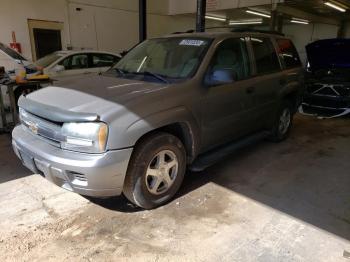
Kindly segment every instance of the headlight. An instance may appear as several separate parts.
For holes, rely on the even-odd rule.
[[[101,153],[106,150],[106,146],[108,134],[108,128],[106,124],[101,122],[93,122],[91,123],[65,123],[62,128],[62,134],[65,138],[65,141],[61,143],[61,147],[69,150],[87,153]]]

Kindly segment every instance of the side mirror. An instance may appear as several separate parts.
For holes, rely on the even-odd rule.
[[[234,82],[235,80],[234,74],[232,70],[230,69],[217,69],[219,70],[214,70],[210,72],[207,76],[205,81],[206,85],[211,86],[227,84]]]
[[[65,70],[65,67],[62,65],[56,65],[53,69],[54,72],[61,72]]]

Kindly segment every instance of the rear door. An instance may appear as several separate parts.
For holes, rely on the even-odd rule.
[[[250,44],[253,61],[255,61],[255,67],[254,78],[255,82],[254,86],[253,97],[254,108],[255,113],[254,115],[255,129],[258,130],[270,127],[271,123],[273,123],[276,111],[279,105],[279,93],[280,89],[285,83],[284,75],[281,68],[281,64],[274,45],[271,38],[267,37],[250,37]]]
[[[276,38],[276,44],[280,58],[282,62],[284,70],[283,71],[283,76],[285,80],[285,84],[284,88],[290,90],[296,90],[297,96],[298,94],[296,108],[301,101],[301,96],[303,92],[303,88],[304,80],[302,64],[297,50],[291,40],[283,38]]]
[[[251,73],[251,69],[247,47],[245,38],[233,38],[222,41],[216,48],[205,77],[206,78],[216,70],[230,70],[234,76],[234,80],[230,83],[220,84],[212,86],[205,86],[206,93],[202,101],[202,142],[204,151],[213,147],[238,138],[243,135],[248,134],[253,128],[252,117],[253,103],[251,89],[253,85],[253,81],[250,77]]]

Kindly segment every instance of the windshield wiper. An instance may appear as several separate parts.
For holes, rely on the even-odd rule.
[[[123,76],[130,74],[139,75],[146,75],[151,76],[158,79],[159,80],[163,82],[168,84],[170,82],[162,76],[158,74],[149,71],[137,72],[130,72],[116,67],[113,69]]]
[[[162,76],[158,74],[148,71],[142,71],[144,72],[139,72],[135,74],[140,74],[152,76],[155,78],[159,79],[159,80],[163,81],[163,82],[168,84],[170,82]]]
[[[124,76],[127,72],[128,74],[128,72],[119,68],[116,67],[113,69],[119,73]]]

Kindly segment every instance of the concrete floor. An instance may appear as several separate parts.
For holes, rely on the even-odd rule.
[[[236,156],[232,156],[203,172],[187,174],[184,185],[175,200],[165,206],[152,211],[141,211],[129,204],[122,198],[91,201],[56,187],[37,175],[32,175],[23,168],[12,152],[8,136],[0,136],[0,261],[60,261],[64,260],[81,261],[254,261],[349,261],[350,241],[350,119],[319,120],[298,115],[290,140],[279,144],[264,142],[246,149]]]

